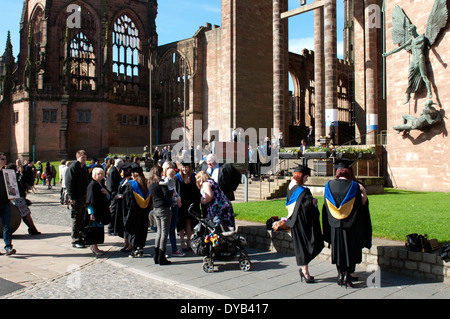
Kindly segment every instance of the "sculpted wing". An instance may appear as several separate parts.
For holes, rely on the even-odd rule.
[[[398,44],[401,45],[406,42],[412,37],[408,31],[408,28],[411,24],[411,22],[401,7],[397,5],[394,8],[392,15],[392,37],[394,44]],[[408,51],[412,50],[410,45],[404,49]]]
[[[429,42],[429,45],[432,46],[441,30],[443,28],[446,26],[448,18],[447,0],[436,0],[434,4],[427,23],[425,35]]]

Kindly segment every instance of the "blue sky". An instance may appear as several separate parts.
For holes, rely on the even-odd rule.
[[[221,0],[158,0],[158,14],[156,22],[160,45],[192,37],[200,26],[204,25],[208,22],[212,24],[221,25],[220,8]],[[0,10],[0,54],[4,52],[6,42],[7,32],[10,29],[12,39],[14,56],[17,57],[19,50],[19,26],[23,1],[19,0],[1,0],[3,10]],[[314,32],[313,27],[314,24],[313,13],[309,12],[289,19],[289,51],[297,53],[301,53],[303,48],[313,49],[313,36]],[[337,0],[338,12],[338,40],[342,40],[342,35],[343,23],[342,14],[343,0]],[[289,0],[289,10],[299,7],[300,0]],[[338,45],[338,56],[342,56],[341,51],[342,45]],[[314,1],[308,0],[307,4]]]

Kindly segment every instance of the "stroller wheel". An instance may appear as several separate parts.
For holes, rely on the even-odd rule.
[[[239,262],[240,269],[244,271],[249,271],[251,268],[251,263],[249,259],[240,259]]]
[[[212,273],[214,270],[214,266],[212,261],[205,261],[203,264],[203,268],[204,272],[208,273]]]

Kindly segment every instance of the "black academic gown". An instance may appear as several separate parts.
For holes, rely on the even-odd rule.
[[[362,259],[362,248],[366,247],[371,248],[371,227],[370,216],[368,208],[368,203],[363,206],[359,185],[357,185],[355,199],[353,206],[349,215],[345,218],[338,218],[334,217],[326,200],[324,202],[322,213],[322,220],[324,240],[331,244],[332,263],[336,265],[340,270],[354,272],[356,264],[361,263]],[[352,180],[337,179],[328,182],[328,186],[337,206],[340,206],[352,186]]]
[[[109,232],[113,234],[118,234],[114,230],[118,212],[120,199],[116,199],[115,197],[118,193],[118,189],[122,178],[118,169],[114,166],[112,166],[109,171],[108,176],[106,180],[106,188],[110,191],[111,195],[111,203],[110,207],[111,215],[111,222],[109,226]]]
[[[317,207],[312,204],[313,197],[309,189],[306,188],[297,199],[293,213],[288,219],[286,223],[291,229],[291,233],[293,241],[297,265],[302,266],[306,265],[316,257],[322,250],[324,246],[320,223],[320,213]],[[297,185],[292,188],[287,190],[287,200],[289,200],[295,190],[301,186]]]
[[[111,213],[111,215],[113,219],[112,223],[113,225],[113,233],[118,236],[122,238],[124,238],[128,235],[125,233],[124,223],[125,225],[124,216],[124,204],[123,194],[125,190],[126,186],[127,183],[133,181],[131,180],[123,179],[120,183],[118,189],[117,194],[123,196],[120,198],[115,200],[115,214]]]
[[[107,225],[111,222],[110,207],[109,195],[105,195],[101,190],[106,189],[104,185],[100,184],[96,181],[92,180],[87,188],[86,197],[86,207],[93,207],[94,211],[94,217],[96,222],[105,225]],[[90,217],[87,208],[85,212],[84,221],[85,225],[89,224]]]
[[[139,248],[144,248],[146,243],[149,221],[148,216],[151,209],[151,202],[149,193],[144,195],[140,189],[136,181],[128,181],[123,188],[123,212],[124,230],[128,235],[130,243],[134,249]]]

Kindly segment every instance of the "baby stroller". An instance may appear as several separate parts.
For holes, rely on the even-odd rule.
[[[247,252],[244,247],[247,243],[244,237],[240,236],[233,230],[227,230],[222,224],[217,227],[211,218],[199,218],[200,214],[192,203],[187,212],[199,221],[194,228],[193,238],[191,241],[191,247],[195,254],[199,256],[203,256],[203,270],[208,273],[212,273],[214,270],[214,260],[227,261],[233,260],[238,256],[239,266],[242,271],[249,271],[251,267],[251,263]]]

